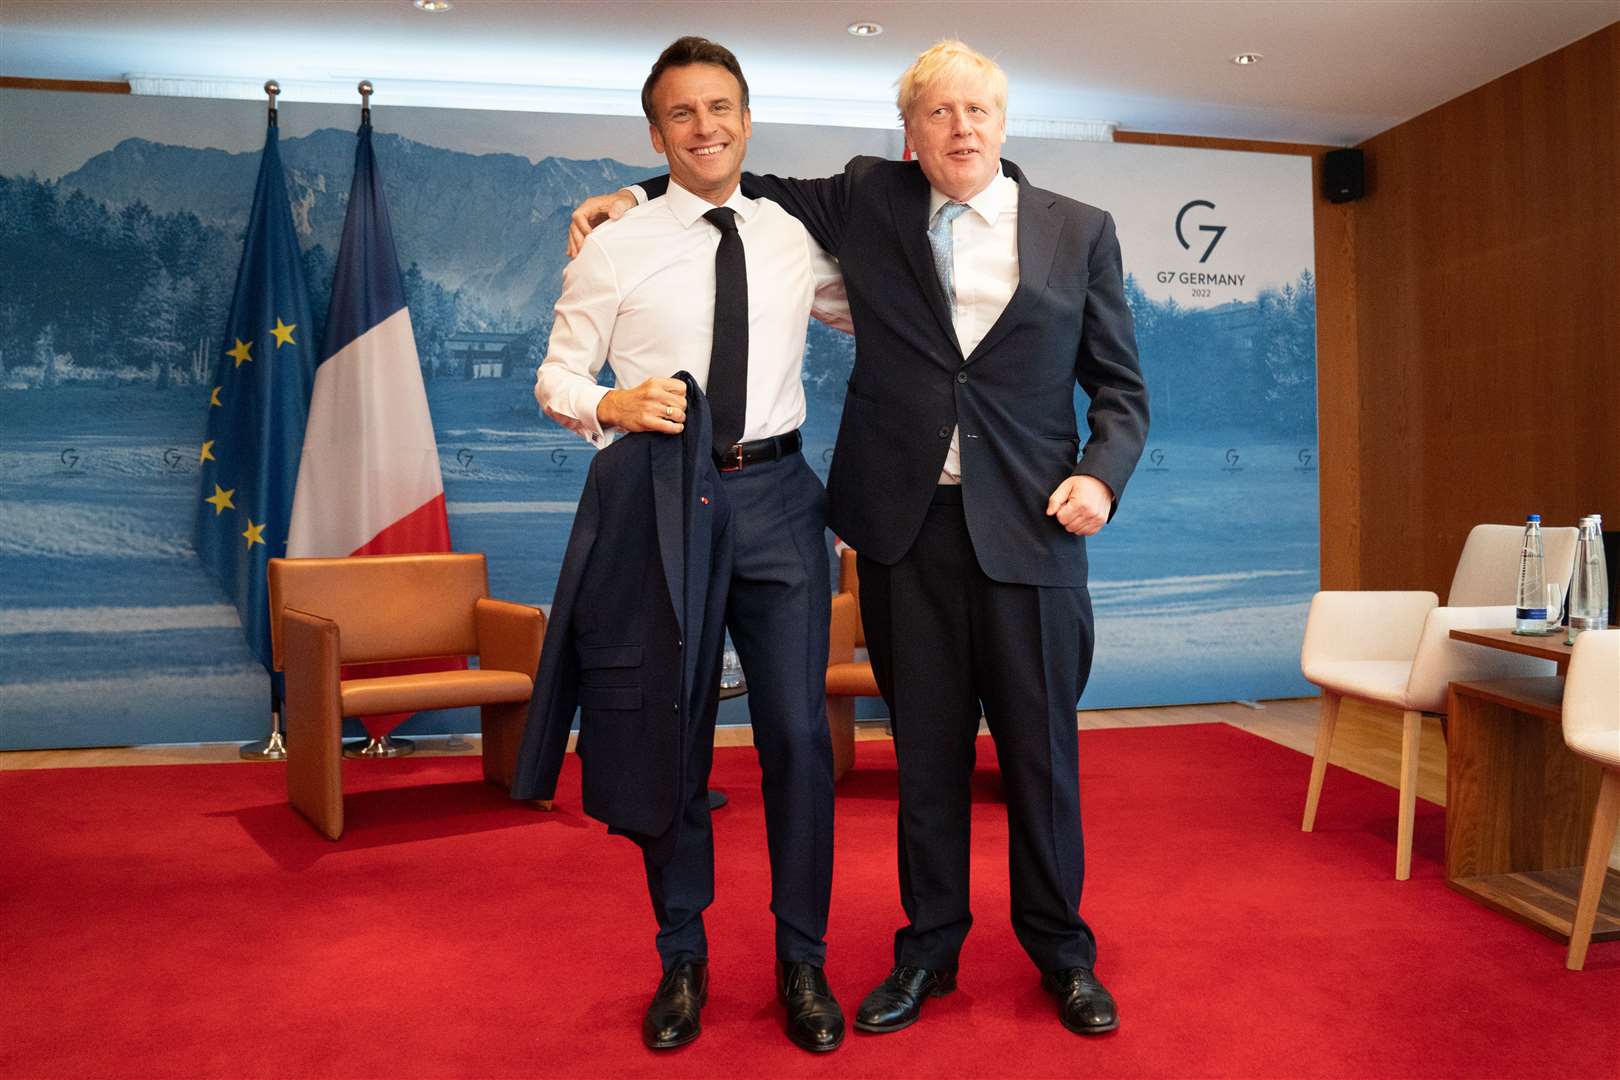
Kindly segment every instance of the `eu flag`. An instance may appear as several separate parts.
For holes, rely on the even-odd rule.
[[[315,353],[308,295],[279,153],[277,128],[269,127],[221,354],[209,390],[206,438],[199,450],[202,481],[193,542],[204,565],[218,578],[237,607],[249,647],[268,670],[272,663],[266,572],[268,558],[284,555],[315,367]]]

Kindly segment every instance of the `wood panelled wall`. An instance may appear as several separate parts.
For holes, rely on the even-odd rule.
[[[1515,523],[1535,511],[1551,524],[1573,524],[1581,514],[1600,512],[1609,530],[1620,528],[1620,24],[1613,25],[1364,142],[1369,190],[1361,200],[1336,206],[1315,195],[1318,292],[1318,402],[1321,499],[1321,568],[1323,588],[1424,588],[1444,596],[1468,529],[1483,521]],[[1323,147],[1120,132],[1117,141],[1312,155],[1319,173]]]
[[[1314,161],[1322,587],[1327,588],[1426,588],[1444,595],[1468,528],[1483,521],[1514,522],[1535,511],[1551,524],[1572,524],[1581,513],[1602,512],[1608,529],[1620,528],[1620,24],[1616,24],[1366,141],[1368,192],[1360,201],[1334,206],[1320,196],[1321,157],[1331,147],[1132,132],[1117,133],[1120,142],[1307,155]],[[53,84],[48,89],[128,90],[126,84]],[[33,80],[0,78],[0,85],[46,87]]]
[[[1602,512],[1608,529],[1620,528],[1620,28],[1618,23],[1366,141],[1368,192],[1353,208],[1355,400],[1359,586],[1429,588],[1443,597],[1467,530],[1478,521],[1517,522],[1537,511],[1547,523],[1572,524],[1583,513]],[[1340,408],[1324,396],[1324,412]]]

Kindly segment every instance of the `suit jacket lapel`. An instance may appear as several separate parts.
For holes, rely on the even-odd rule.
[[[1018,221],[1017,228],[1019,283],[1000,316],[964,363],[970,363],[984,355],[997,344],[1037,301],[1045,289],[1062,227],[1062,219],[1054,210],[1055,202],[1049,194],[1037,192],[1018,175]]]
[[[712,473],[712,421],[704,394],[690,374],[683,371],[676,375],[687,385],[687,417],[683,435],[683,502],[686,513],[684,569],[683,587],[689,618],[683,625],[684,641],[684,677],[690,706],[702,701],[697,665],[702,652],[700,645],[708,620],[723,618],[723,612],[709,611],[707,601],[708,583],[706,571],[711,562],[713,543],[712,530],[713,508],[703,509],[706,502],[704,476]],[[687,721],[689,727],[700,718],[696,709],[689,707]]]
[[[682,440],[678,438],[649,436],[647,440],[649,448],[656,528],[665,581],[678,626],[685,635],[687,616],[685,577],[686,553],[683,490],[684,486]]]
[[[890,193],[894,220],[902,247],[930,308],[949,342],[960,350],[950,312],[950,306],[939,281],[927,235],[930,187],[925,174],[918,168]]]

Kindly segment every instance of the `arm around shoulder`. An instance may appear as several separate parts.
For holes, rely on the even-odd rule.
[[[753,198],[768,198],[777,203],[802,223],[813,238],[825,251],[834,256],[839,254],[852,212],[855,192],[863,175],[882,159],[860,155],[849,162],[842,173],[829,177],[816,179],[794,178],[744,173],[742,186],[744,194]]]

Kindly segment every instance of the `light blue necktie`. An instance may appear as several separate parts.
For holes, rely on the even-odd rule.
[[[970,208],[966,204],[952,201],[942,205],[936,213],[934,220],[927,233],[937,274],[954,319],[956,305],[956,295],[954,287],[953,221]]]

